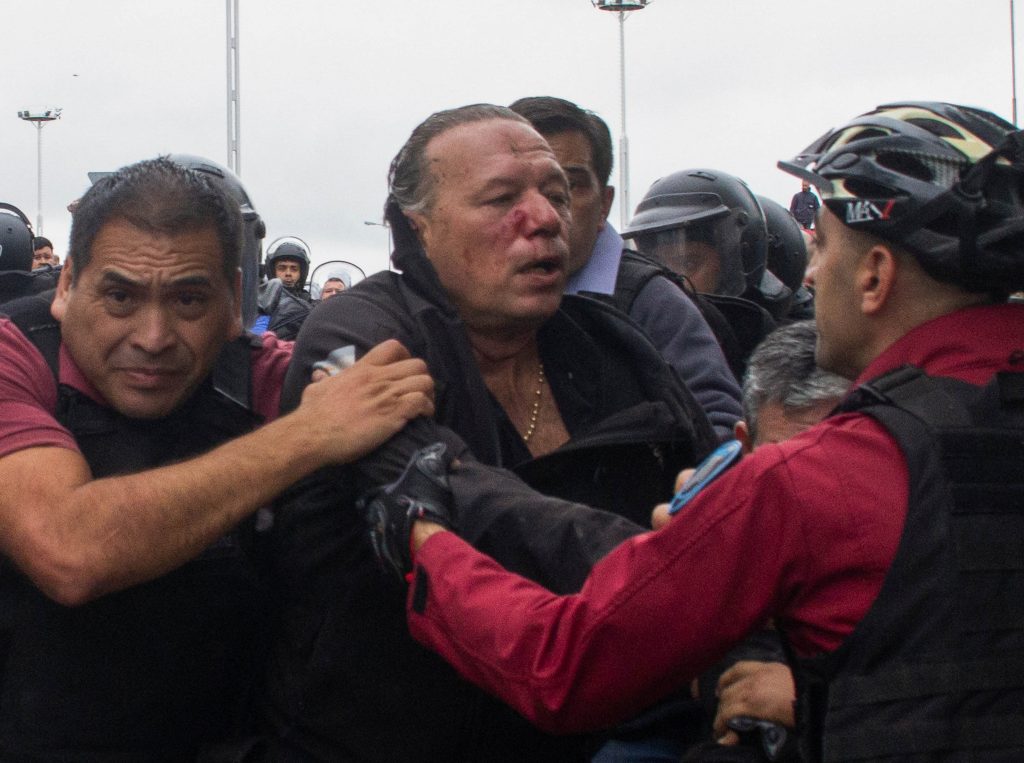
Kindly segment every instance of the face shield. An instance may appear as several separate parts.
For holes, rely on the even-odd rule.
[[[742,295],[746,284],[741,259],[742,227],[737,225],[733,212],[682,226],[654,232],[634,233],[633,240],[640,251],[660,261],[675,272],[688,277],[698,292],[734,296]]]
[[[322,299],[324,288],[330,280],[334,282],[340,281],[346,289],[352,286],[365,278],[365,273],[360,267],[351,262],[340,260],[326,262],[316,267],[313,271],[310,278],[310,295],[313,300],[318,300]]]

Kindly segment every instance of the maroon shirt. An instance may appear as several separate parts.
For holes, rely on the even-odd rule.
[[[564,732],[605,727],[633,715],[702,672],[750,630],[772,616],[802,657],[835,650],[870,609],[895,554],[907,512],[908,470],[898,445],[878,423],[862,414],[837,415],[783,443],[762,446],[702,492],[665,528],[625,542],[594,567],[580,594],[561,597],[507,571],[450,533],[437,533],[422,546],[415,560],[428,574],[425,608],[418,614],[410,605],[422,591],[410,590],[408,620],[413,636],[439,653],[469,679],[497,695],[546,730]],[[1024,349],[1024,305],[1001,305],[964,309],[915,328],[883,352],[862,374],[859,384],[907,363],[929,372],[983,385]]]
[[[0,318],[0,457],[31,447],[54,446],[77,450],[73,436],[53,418],[57,400],[57,387],[50,370],[39,351],[10,320]],[[262,347],[252,352],[253,398],[255,411],[269,421],[277,417],[280,393],[285,371],[291,356],[293,343],[280,341],[272,333],[264,334]],[[60,349],[59,366],[60,381],[102,404],[107,404],[83,375],[62,345]]]

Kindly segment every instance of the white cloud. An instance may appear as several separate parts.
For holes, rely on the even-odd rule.
[[[310,0],[246,0],[241,3],[242,173],[244,183],[267,223],[269,237],[296,234],[311,244],[315,262],[338,257],[357,261],[370,271],[384,267],[385,231],[362,223],[380,218],[388,162],[415,125],[433,110],[475,101],[507,103],[523,95],[553,94],[568,98],[601,114],[619,137],[618,23],[614,14],[596,12],[587,0],[448,0],[444,3],[398,0],[353,3]],[[856,4],[806,0],[657,0],[626,22],[631,195],[634,206],[655,178],[686,167],[708,166],[740,174],[759,192],[786,203],[797,182],[775,169],[775,160],[793,155],[831,126],[889,99],[938,99],[972,103],[1010,116],[1009,7],[995,0],[864,0]],[[40,105],[64,107],[63,119],[44,128],[44,231],[64,254],[69,220],[63,206],[87,187],[86,173],[166,152],[196,153],[226,163],[224,3],[217,0],[39,0],[8,4],[3,58],[8,75],[0,102],[0,136],[8,159],[0,176],[0,200],[16,204],[35,220],[36,134],[16,118],[16,110]]]

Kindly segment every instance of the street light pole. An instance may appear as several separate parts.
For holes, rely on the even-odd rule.
[[[654,0],[590,0],[597,9],[617,13],[619,22],[620,106],[621,125],[620,132],[620,156],[619,169],[620,185],[618,192],[620,203],[620,225],[623,229],[630,219],[631,211],[629,199],[629,162],[628,139],[626,124],[626,84],[625,61],[625,39],[624,26],[628,13],[647,7]]]
[[[56,120],[60,118],[62,109],[58,108],[51,109],[31,110],[24,110],[17,112],[20,119],[34,124],[37,130],[37,222],[35,236],[43,235],[42,192],[42,129],[45,123]]]
[[[226,34],[227,132],[227,142],[228,166],[236,175],[241,176],[240,144],[240,78],[239,55],[239,0],[226,0],[226,19],[227,27]]]
[[[1010,25],[1011,47],[1011,70],[1012,92],[1012,121],[1014,126],[1018,126],[1017,109],[1016,61],[1015,46],[1015,23],[1014,0],[1010,0]]]

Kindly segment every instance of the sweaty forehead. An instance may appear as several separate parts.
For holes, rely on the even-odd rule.
[[[222,271],[223,255],[215,230],[211,227],[194,230],[185,230],[175,234],[160,234],[144,231],[123,220],[114,220],[102,225],[92,244],[90,260],[84,271],[95,270],[98,274],[110,269],[122,271],[140,277],[148,278],[158,273],[178,275],[189,272],[215,273]]]
[[[436,169],[449,168],[453,165],[470,165],[491,160],[498,161],[511,158],[534,159],[554,159],[554,155],[546,141],[529,124],[503,119],[493,119],[456,126],[437,136],[428,143],[426,154],[431,166]]]

